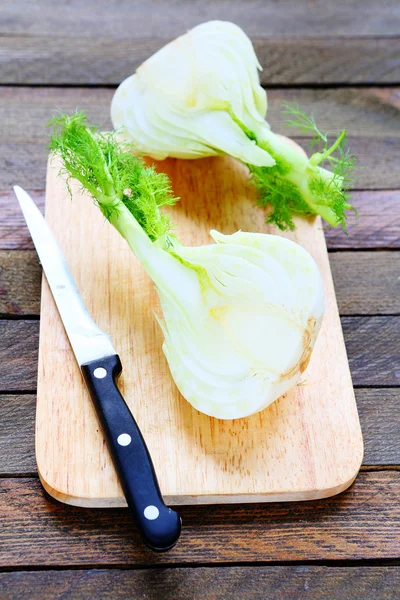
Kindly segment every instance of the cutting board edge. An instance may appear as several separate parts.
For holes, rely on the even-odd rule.
[[[257,503],[289,502],[298,501],[308,501],[328,498],[342,493],[352,485],[358,474],[361,466],[362,456],[361,457],[360,463],[355,473],[348,479],[344,482],[331,487],[319,489],[301,490],[290,492],[280,492],[265,494],[253,493],[255,494],[244,494],[230,495],[226,494],[212,495],[208,494],[200,495],[181,495],[177,496],[163,495],[166,505],[201,505],[224,504]],[[60,491],[53,487],[45,480],[38,467],[39,478],[42,485],[45,490],[51,497],[60,502],[69,505],[84,508],[104,509],[111,508],[126,508],[127,504],[123,496],[112,497],[94,498],[74,496]]]

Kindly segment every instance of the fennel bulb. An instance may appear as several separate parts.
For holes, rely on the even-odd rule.
[[[320,141],[322,147],[309,158],[300,154],[272,131],[265,119],[267,108],[267,95],[260,85],[258,72],[261,68],[249,39],[239,27],[230,22],[212,21],[200,25],[162,48],[140,66],[135,74],[127,78],[116,91],[111,104],[111,116],[114,127],[133,143],[137,153],[164,160],[167,156],[192,159],[220,154],[231,155],[247,165],[259,194],[259,204],[273,208],[265,219],[283,229],[294,229],[292,214],[308,215],[319,214],[332,226],[345,225],[346,211],[352,208],[348,201],[349,172],[355,160],[344,147],[346,132],[342,131],[333,145],[329,147],[327,137],[318,130],[313,119],[308,117],[297,107],[286,106],[286,111],[291,114],[290,124],[314,135],[313,143]],[[332,167],[332,172],[322,167],[322,163]]]
[[[123,236],[156,286],[163,314],[159,319],[164,335],[163,349],[173,378],[182,395],[199,411],[223,420],[244,417],[263,409],[296,384],[308,363],[323,317],[323,291],[319,271],[312,257],[299,245],[278,236],[239,232],[232,235],[224,235],[216,231],[209,232],[216,243],[199,247],[184,247],[171,232],[171,222],[160,210],[161,206],[175,203],[167,177],[146,166],[125,147],[117,143],[114,134],[101,134],[88,125],[83,114],[76,114],[71,117],[61,115],[52,121],[54,127],[49,150],[61,156],[67,174],[77,179],[91,195],[108,220]]]

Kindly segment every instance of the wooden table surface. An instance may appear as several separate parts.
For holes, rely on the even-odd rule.
[[[135,598],[174,600],[248,600],[322,598],[400,598],[400,162],[400,6],[398,0],[307,1],[303,0],[151,0],[13,1],[0,6],[0,492],[0,598],[62,599]],[[46,496],[39,482],[34,458],[34,428],[41,269],[10,187],[16,182],[31,191],[37,204],[44,206],[46,122],[56,109],[71,111],[77,107],[86,108],[92,120],[109,128],[109,105],[115,86],[162,44],[195,24],[217,18],[233,21],[244,28],[253,41],[264,69],[261,78],[268,91],[270,124],[282,133],[281,100],[296,98],[328,130],[348,129],[351,148],[361,164],[352,198],[359,211],[359,225],[350,227],[348,236],[331,229],[326,233],[334,279],[365,442],[365,454],[361,472],[351,489],[332,499],[300,503],[183,507],[184,528],[180,543],[170,552],[159,556],[143,548],[126,510],[89,510],[63,505]]]

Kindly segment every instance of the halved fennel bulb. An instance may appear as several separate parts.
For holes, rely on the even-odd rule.
[[[208,415],[221,419],[241,418],[262,410],[295,385],[308,364],[321,324],[324,308],[324,296],[320,274],[312,257],[296,243],[275,235],[238,232],[232,235],[224,235],[216,231],[210,231],[216,244],[197,247],[188,247],[175,243],[166,251],[148,240],[147,236],[126,236],[133,250],[154,282],[161,301],[163,317],[159,319],[165,338],[163,349],[173,378],[182,395],[198,410]]]
[[[111,120],[122,136],[133,144],[136,153],[150,156],[156,159],[170,157],[195,159],[201,157],[227,154],[246,164],[258,195],[258,204],[269,208],[265,219],[281,229],[294,229],[293,215],[321,215],[331,226],[345,225],[348,211],[352,209],[349,190],[355,158],[346,146],[346,131],[342,130],[333,143],[328,142],[328,136],[319,130],[312,116],[308,117],[297,104],[285,106],[289,124],[313,136],[313,152],[310,158],[292,148],[278,135],[273,132],[266,120],[267,94],[260,84],[258,72],[261,68],[250,39],[236,24],[222,21],[213,21],[201,24],[169,43],[144,62],[133,75],[124,80],[115,92],[111,106]]]
[[[133,141],[137,151],[157,159],[163,159],[169,156],[180,158],[194,158],[222,154],[228,154],[245,162],[260,166],[273,166],[275,161],[266,150],[257,146],[254,140],[249,139],[238,120],[259,136],[265,137],[271,130],[265,119],[267,108],[267,95],[259,83],[257,71],[260,66],[250,40],[238,26],[228,22],[212,21],[197,26],[185,34],[169,43],[144,62],[133,75],[124,80],[115,92],[111,106],[111,116],[114,127],[122,130]]]

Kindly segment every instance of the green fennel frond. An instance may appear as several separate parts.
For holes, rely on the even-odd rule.
[[[283,114],[286,115],[285,121],[285,125],[289,127],[296,127],[301,133],[312,134],[311,145],[313,147],[321,140],[327,144],[327,134],[322,132],[318,127],[313,116],[314,115],[307,115],[303,109],[296,103],[290,103],[286,101],[282,103],[283,107]]]
[[[293,220],[293,215],[306,216],[312,214],[316,214],[303,199],[297,186],[285,178],[280,172],[279,166],[267,167],[259,167],[248,164],[252,180],[258,191],[257,204],[262,208],[270,208],[265,220],[267,224],[275,225],[281,230],[289,229],[294,230],[295,226]]]
[[[178,200],[173,195],[169,179],[164,173],[157,173],[153,167],[146,166],[141,159],[133,155],[131,146],[117,141],[115,133],[101,133],[98,128],[88,123],[85,113],[77,112],[72,115],[58,114],[47,125],[53,127],[48,148],[51,153],[59,156],[63,164],[62,172],[67,175],[67,185],[70,192],[69,180],[73,178],[79,181],[83,189],[87,190],[101,209],[106,218],[110,219],[113,213],[118,212],[118,205],[121,201],[129,210],[152,241],[156,240],[171,233],[173,226],[169,216],[160,211],[161,206],[172,205]]]
[[[330,155],[327,159],[333,171],[335,177],[340,177],[342,180],[342,184],[348,188],[354,180],[353,170],[356,164],[356,159],[355,155],[351,153],[349,148],[346,145],[346,135],[344,135],[337,148],[335,155]]]
[[[346,230],[346,211],[354,210],[350,203],[349,187],[352,181],[352,171],[355,165],[355,158],[346,146],[346,130],[341,131],[332,144],[328,141],[328,135],[319,129],[314,118],[309,116],[296,104],[284,103],[284,114],[290,116],[285,123],[308,135],[312,133],[311,146],[314,152],[309,159],[302,157],[286,160],[284,150],[277,153],[273,147],[273,136],[268,143],[263,140],[255,141],[259,146],[267,151],[275,160],[276,164],[270,167],[259,167],[248,164],[253,182],[258,191],[258,205],[269,209],[266,219],[267,223],[275,225],[282,230],[294,228],[293,215],[307,216],[319,214],[329,223],[334,226],[340,225]]]
[[[283,114],[293,118],[285,118],[285,125],[289,127],[295,127],[301,132],[307,134],[313,133],[310,143],[311,149],[317,150],[310,159],[310,164],[323,166],[324,162],[326,166],[330,166],[336,175],[342,177],[343,183],[351,184],[352,178],[349,177],[356,161],[355,157],[346,146],[346,130],[342,130],[337,136],[335,141],[330,145],[328,138],[329,134],[321,131],[317,125],[313,115],[307,115],[303,109],[296,103],[283,102]]]
[[[356,159],[347,147],[346,130],[343,130],[339,135],[333,144],[330,147],[328,141],[324,142],[320,151],[315,153],[310,159],[310,164],[316,166],[326,166],[330,168],[332,172],[332,177],[328,180],[317,176],[310,180],[309,186],[317,201],[321,205],[329,205],[336,218],[336,222],[341,225],[343,230],[346,232],[346,210],[352,210],[357,216],[357,212],[350,202],[350,186],[354,179],[353,175]]]

